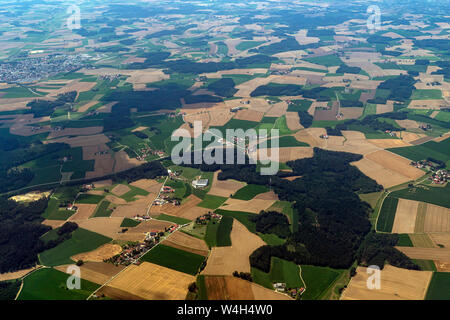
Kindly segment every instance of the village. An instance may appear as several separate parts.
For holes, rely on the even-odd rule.
[[[421,160],[417,161],[413,161],[409,164],[412,166],[420,169],[424,169],[429,171],[433,174],[428,178],[433,184],[441,184],[441,185],[446,183],[450,177],[448,170],[444,169],[440,169],[442,166],[429,160]]]

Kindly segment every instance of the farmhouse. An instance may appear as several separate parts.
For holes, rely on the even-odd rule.
[[[207,179],[200,179],[192,181],[192,186],[195,188],[202,188],[207,186],[209,182],[209,180]]]

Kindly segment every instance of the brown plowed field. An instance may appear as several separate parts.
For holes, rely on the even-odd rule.
[[[208,193],[212,195],[215,195],[224,197],[228,197],[244,186],[245,186],[245,183],[234,180],[218,180],[218,177],[219,171],[215,171],[213,181],[210,191]]]

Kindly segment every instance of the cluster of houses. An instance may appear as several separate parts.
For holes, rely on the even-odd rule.
[[[219,221],[222,219],[222,215],[215,213],[214,213],[209,212],[205,214],[196,218],[195,223],[195,224],[200,225],[204,225],[208,224],[211,220]]]
[[[330,137],[326,134],[323,134],[319,136],[321,139],[327,139]]]
[[[142,215],[142,216],[138,214],[136,214],[133,218],[134,220],[141,221],[147,221],[151,219],[151,217],[147,215]]]
[[[304,293],[305,289],[304,287],[296,288],[287,288],[286,283],[274,283],[273,286],[275,290],[275,291],[288,294],[290,296],[295,299],[296,299]]]
[[[159,150],[154,150],[150,148],[150,147],[146,145],[146,146],[139,149],[138,151],[139,155],[137,156],[137,160],[142,161],[143,161],[150,155],[156,155],[160,157],[160,158],[164,156],[165,154],[163,151]]]
[[[166,233],[172,233],[176,231],[178,227],[176,224],[164,229],[166,230],[163,232],[155,230],[146,233],[144,241],[137,243],[127,244],[122,247],[122,252],[108,259],[105,259],[104,262],[108,262],[116,265],[120,265],[141,264],[137,259],[141,257],[143,253],[149,250],[156,245],[165,234]]]
[[[128,244],[124,245],[121,253],[114,256],[108,259],[105,259],[104,262],[111,263],[115,265],[124,265],[126,266],[136,262],[139,257],[145,252],[152,248],[156,243],[153,241],[143,241],[145,242],[134,244]]]
[[[444,184],[449,180],[450,176],[449,172],[447,170],[443,169],[439,170],[438,170],[432,174],[429,178],[432,182],[432,183],[439,184]]]
[[[171,203],[174,205],[180,205],[180,203],[179,199],[176,199],[171,196],[171,194],[175,193],[175,189],[169,186],[163,186],[161,189],[160,195],[154,200],[153,204],[156,205],[163,205],[167,203]]]
[[[397,137],[397,136],[396,132],[394,132],[390,130],[387,130],[384,132],[388,134],[392,137]]]

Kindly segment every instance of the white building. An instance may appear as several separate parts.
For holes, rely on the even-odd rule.
[[[209,182],[208,179],[200,179],[192,181],[192,186],[195,188],[202,188],[207,186]]]

